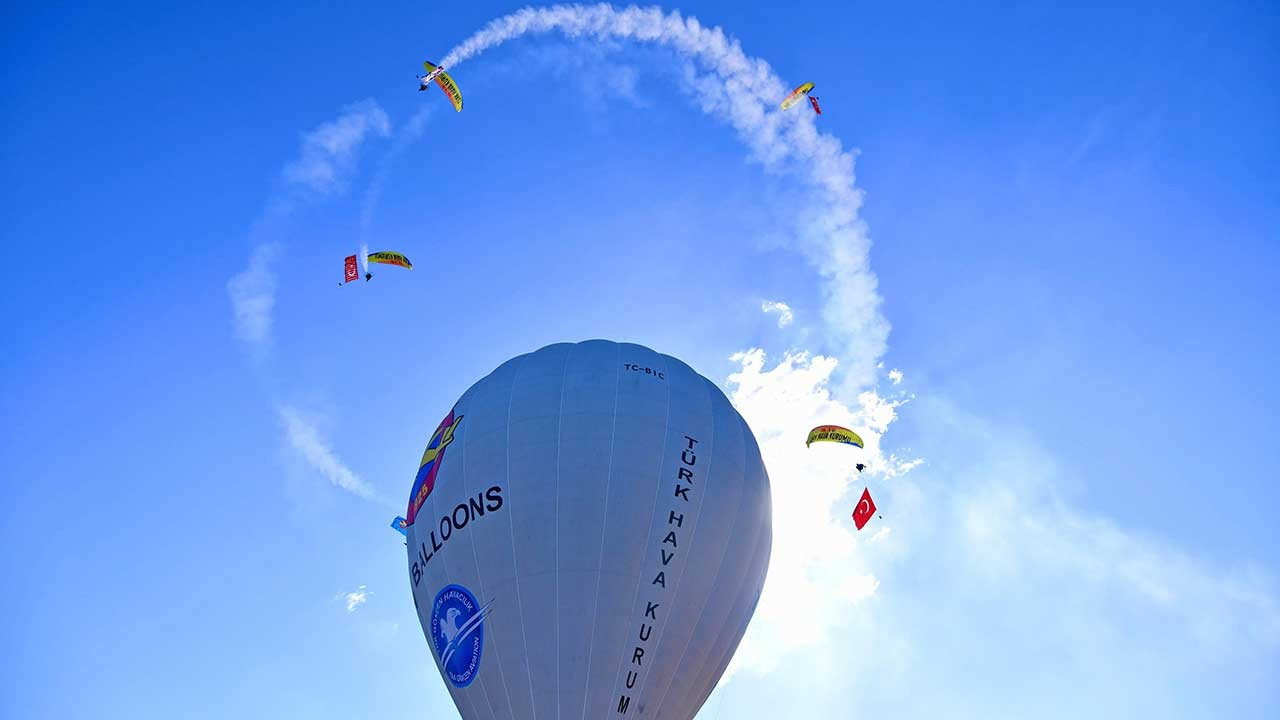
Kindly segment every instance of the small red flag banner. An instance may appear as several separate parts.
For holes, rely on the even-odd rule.
[[[359,272],[356,255],[350,255],[345,258],[345,278],[344,283],[353,281],[359,279]]]
[[[856,526],[859,531],[863,528],[875,513],[876,507],[872,499],[868,489],[864,487],[864,491],[852,515],[854,521]]]

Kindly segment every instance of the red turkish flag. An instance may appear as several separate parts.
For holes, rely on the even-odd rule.
[[[822,112],[818,103],[818,98],[809,95],[809,100],[812,106],[815,113],[821,116]]]
[[[864,487],[864,491],[852,516],[856,526],[859,531],[863,528],[875,513],[876,507],[872,499],[868,489]]]
[[[359,272],[356,255],[352,255],[345,258],[345,278],[344,283],[353,281],[359,279]]]

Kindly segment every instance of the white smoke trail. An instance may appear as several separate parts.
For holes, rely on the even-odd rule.
[[[368,261],[369,250],[368,239],[375,209],[380,201],[387,177],[394,162],[414,143],[422,136],[432,111],[430,107],[424,107],[415,113],[405,125],[395,133],[391,147],[385,152],[379,162],[374,176],[364,194],[361,204],[360,227],[360,239],[358,258],[362,276],[369,274]]]
[[[778,104],[788,89],[765,61],[745,55],[736,39],[727,36],[719,27],[705,28],[697,19],[654,7],[622,9],[606,4],[526,8],[495,20],[450,51],[441,63],[451,69],[487,50],[526,35],[557,31],[571,38],[616,39],[653,43],[673,49],[707,75],[687,78],[696,89],[703,111],[727,119],[756,159],[770,168],[790,160],[802,167],[803,178],[817,189],[818,203],[799,230],[799,247],[824,279],[825,304],[823,314],[833,347],[841,359],[844,385],[851,390],[866,387],[875,381],[877,360],[886,348],[889,325],[881,313],[876,277],[869,268],[870,239],[858,214],[862,198],[855,186],[854,158],[835,137],[817,131],[812,113],[779,111]]]
[[[366,139],[372,136],[388,137],[391,132],[390,121],[386,113],[374,99],[367,99],[344,107],[341,115],[334,120],[323,124],[304,135],[299,157],[284,167],[284,179],[292,186],[299,187],[321,195],[335,193],[345,189],[345,180],[351,170]]]
[[[331,484],[359,497],[391,506],[389,502],[379,497],[374,489],[346,465],[342,461],[331,447],[322,439],[318,430],[312,422],[296,409],[290,406],[280,406],[278,412],[293,450],[300,454],[311,467],[325,477]]]

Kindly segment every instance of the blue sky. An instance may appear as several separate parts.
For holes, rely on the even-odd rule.
[[[514,40],[467,59],[455,73],[468,105],[455,115],[438,92],[415,93],[421,59],[438,59],[516,3],[476,7],[167,8],[5,6],[0,223],[12,266],[0,304],[3,311],[0,566],[4,578],[0,715],[36,718],[455,716],[414,617],[400,544],[385,523],[401,508],[425,437],[464,388],[508,357],[557,341],[602,337],[636,341],[682,358],[722,386],[762,437],[777,508],[771,582],[731,673],[699,717],[993,716],[1272,717],[1280,710],[1280,538],[1274,516],[1280,460],[1274,441],[1280,302],[1280,12],[1265,3],[980,6],[691,4],[679,10],[734,37],[787,86],[814,80],[825,115],[788,117],[784,132],[820,131],[830,138],[768,158],[784,141],[733,115],[716,75],[673,46],[547,34]],[[870,430],[882,527],[854,535],[846,519],[857,492],[834,467],[812,467],[781,434],[816,417],[844,416]],[[338,289],[342,259],[362,243],[406,252],[416,269]],[[235,321],[246,296],[269,322],[254,334]],[[857,202],[840,157],[856,151]],[[794,321],[761,311],[765,301],[787,303]]]

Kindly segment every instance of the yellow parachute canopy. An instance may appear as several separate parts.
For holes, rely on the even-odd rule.
[[[442,71],[435,76],[435,81],[447,96],[457,112],[461,112],[463,105],[463,101],[461,93],[457,85],[447,72]],[[424,61],[424,65],[427,70],[428,74],[436,70],[437,66],[428,61]]]
[[[853,445],[860,448],[864,447],[862,439],[853,431],[843,427],[831,425],[824,425],[813,428],[809,433],[806,442],[806,447],[815,442],[833,442]]]
[[[782,110],[787,110],[800,102],[802,98],[808,94],[816,85],[812,82],[808,82],[801,85],[791,92],[782,102],[780,106]]]
[[[412,269],[412,265],[407,257],[399,253],[388,251],[380,251],[369,254],[367,257],[368,262],[373,263],[386,264],[399,266],[408,269]]]

